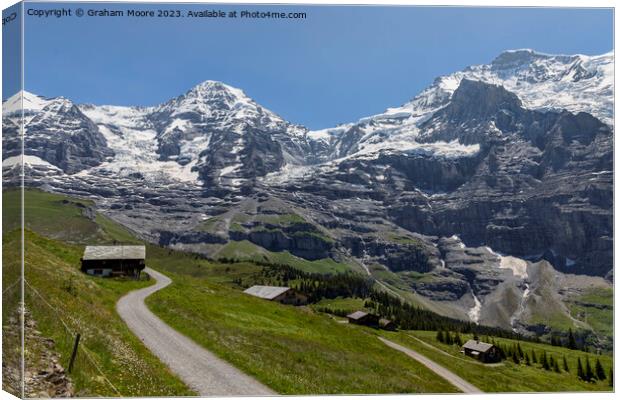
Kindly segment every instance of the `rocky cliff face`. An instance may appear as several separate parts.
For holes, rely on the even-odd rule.
[[[24,147],[27,155],[35,156],[57,167],[70,174],[99,165],[107,158],[113,156],[113,152],[107,147],[106,140],[92,121],[83,114],[80,109],[69,100],[62,98],[46,100],[27,93],[17,95],[35,104],[37,108],[30,109],[25,111],[24,138]],[[7,137],[3,154],[4,158],[21,155],[21,145],[16,127],[19,122],[20,116],[12,113],[10,107],[3,115],[3,121],[7,126]]]
[[[26,180],[29,185],[95,199],[100,209],[149,240],[214,256],[227,244],[246,241],[269,252],[286,252],[307,260],[333,259],[349,263],[355,269],[371,276],[387,289],[411,292],[425,306],[453,317],[527,331],[539,317],[536,304],[551,300],[557,312],[569,318],[560,286],[544,291],[541,282],[556,274],[574,290],[585,290],[581,282],[596,282],[597,288],[610,284],[599,277],[613,277],[613,213],[613,54],[594,57],[545,55],[526,50],[504,52],[488,65],[474,66],[439,79],[408,103],[356,122],[314,132],[286,121],[246,96],[242,91],[219,82],[206,81],[178,97],[155,107],[77,106],[64,99],[45,99],[29,94],[26,115]],[[16,173],[19,121],[13,102],[5,102],[3,172],[5,179]],[[564,273],[581,275],[579,280],[566,279]]]

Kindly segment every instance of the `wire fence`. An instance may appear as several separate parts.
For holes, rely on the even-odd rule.
[[[26,280],[23,280],[28,289],[26,293],[30,292],[44,305],[53,312],[53,315],[49,315],[49,323],[60,326],[62,330],[66,336],[59,338],[65,348],[71,349],[73,343],[78,333],[70,325],[64,318],[65,314],[58,308],[53,305],[36,289]],[[75,362],[77,366],[82,361],[86,361],[91,367],[95,369],[102,378],[106,385],[110,387],[117,396],[122,397],[121,393],[104,372],[93,351],[88,348],[85,343],[87,339],[84,334],[84,332],[80,332],[84,340],[80,342]],[[62,356],[67,356],[67,354]]]

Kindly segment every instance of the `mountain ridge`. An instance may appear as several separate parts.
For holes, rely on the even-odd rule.
[[[554,56],[520,50],[500,54],[491,64],[475,66],[441,77],[406,104],[349,124],[315,132],[289,122],[263,107],[237,89],[220,82],[207,81],[160,105],[149,107],[76,105],[65,99],[46,99],[28,94],[32,109],[26,122],[26,184],[95,200],[100,210],[148,240],[168,246],[213,256],[230,244],[290,254],[311,261],[327,259],[352,266],[390,290],[406,293],[424,306],[450,316],[526,332],[535,328],[542,300],[550,302],[563,318],[569,318],[566,303],[574,291],[581,292],[595,276],[613,279],[613,128],[609,123],[613,115],[613,81],[609,81],[614,56]],[[8,179],[19,170],[19,132],[14,113],[3,113],[4,135],[3,175]],[[531,277],[555,275],[572,287],[557,285],[545,292]],[[525,265],[527,275],[502,265],[503,256],[507,265]],[[578,284],[564,276],[582,274]]]

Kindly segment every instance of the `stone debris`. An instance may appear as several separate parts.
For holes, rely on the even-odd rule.
[[[24,373],[25,389],[25,398],[47,398],[74,397],[73,385],[64,368],[60,363],[60,354],[54,351],[55,343],[53,339],[44,337],[40,331],[36,329],[36,322],[31,316],[30,312],[26,309],[24,313],[25,339],[26,346],[25,357],[26,369]],[[3,389],[17,395],[21,391],[19,354],[11,360],[7,357],[2,364],[3,380]],[[8,318],[8,325],[3,326],[4,343],[20,343],[19,316]]]

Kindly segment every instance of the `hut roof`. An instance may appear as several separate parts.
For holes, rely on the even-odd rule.
[[[253,296],[265,299],[272,300],[284,293],[285,293],[291,289],[288,287],[266,286],[256,285],[245,290],[244,292]]]
[[[493,345],[488,343],[478,341],[474,340],[468,340],[463,346],[463,348],[466,348],[475,351],[483,353],[487,352],[487,351],[493,347]]]
[[[137,259],[135,260],[145,259],[146,250],[144,245],[136,245],[124,246],[86,246],[82,260],[116,260],[123,259],[121,260]]]
[[[370,314],[366,313],[368,312],[361,311],[357,311],[346,316],[350,319],[356,320],[360,319]]]

